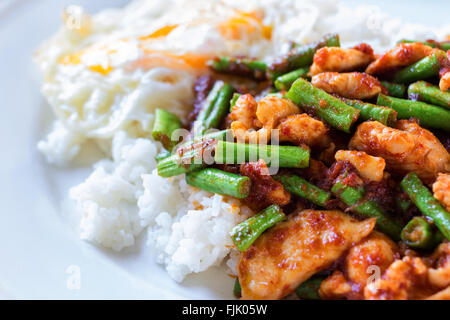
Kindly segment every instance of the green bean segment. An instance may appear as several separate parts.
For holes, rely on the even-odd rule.
[[[450,109],[450,92],[444,92],[439,89],[439,87],[433,85],[427,82],[423,81],[419,81],[411,84],[408,88],[408,95],[409,99],[415,100],[419,100],[424,102]]]
[[[282,90],[286,91],[289,90],[292,84],[299,78],[309,78],[308,76],[309,68],[301,68],[296,70],[295,70],[285,74],[277,78],[274,84],[277,90],[284,91]]]
[[[414,249],[421,249],[428,250],[432,249],[438,245],[442,240],[442,236],[439,231],[435,230],[431,224],[427,222],[426,218],[420,217],[413,217],[403,229],[401,233],[401,240],[406,243],[410,247]]]
[[[437,48],[446,51],[450,50],[450,41],[444,41],[440,42],[432,40],[422,41],[413,40],[409,40],[403,39],[405,40],[401,40],[397,43],[414,43],[418,42],[434,48]]]
[[[296,294],[300,299],[307,300],[319,300],[320,298],[319,293],[319,289],[321,284],[325,278],[326,277],[318,276],[313,276],[298,286],[296,290]]]
[[[359,118],[364,121],[369,120],[375,120],[385,125],[392,126],[394,125],[397,119],[397,113],[394,109],[361,101],[357,100],[353,100],[344,98],[341,98],[342,101],[351,106],[359,110],[360,110]]]
[[[296,146],[287,146],[250,144],[238,143],[219,141],[215,153],[215,162],[219,164],[240,164],[246,162],[255,162],[262,158],[268,166],[274,166],[294,168],[304,168],[309,166],[309,161],[310,151],[308,147]]]
[[[218,128],[224,118],[229,111],[230,107],[229,106],[233,93],[233,88],[228,84],[221,81],[217,81],[208,95],[207,99],[204,101],[203,106],[201,110],[198,115],[193,127],[195,134],[203,134],[207,130],[213,128]]]
[[[380,93],[377,100],[377,104],[389,107],[397,111],[397,119],[408,119],[412,117],[417,118],[423,126],[440,129],[447,131],[450,131],[450,111],[439,107],[422,102],[396,98],[386,96]]]
[[[153,127],[152,134],[153,139],[159,141],[163,144],[164,148],[170,151],[175,146],[178,141],[172,140],[172,135],[174,131],[181,128],[182,124],[179,118],[174,114],[167,111],[163,109],[155,109],[155,119]]]
[[[240,298],[242,294],[241,291],[241,287],[239,281],[238,277],[237,279],[236,277],[234,286],[233,291],[233,293],[236,298]]]
[[[377,203],[372,200],[364,199],[364,189],[347,186],[341,182],[337,182],[332,188],[331,191],[348,206],[349,206],[351,211],[353,211],[364,218],[376,217],[377,221],[376,225],[379,230],[385,233],[395,240],[399,240],[401,229],[399,222],[387,215],[381,207]]]
[[[395,74],[393,80],[394,82],[403,83],[410,83],[415,81],[422,80],[438,75],[441,68],[442,62],[447,59],[445,51],[439,50],[411,65],[406,67]]]
[[[437,48],[439,48],[439,43],[435,41],[421,41],[413,40],[403,39],[397,42],[398,43],[421,43],[430,47]]]
[[[232,112],[232,110],[237,101],[241,95],[242,94],[236,93],[234,93],[231,100],[230,101],[230,110],[228,111]]]
[[[265,62],[247,59],[232,58],[226,57],[217,57],[214,59],[207,62],[210,68],[217,72],[222,73],[234,74],[235,75],[253,78],[257,80],[264,80],[266,75],[266,70],[267,66]]]
[[[434,198],[431,192],[422,182],[415,172],[411,172],[403,178],[400,184],[402,188],[409,196],[412,201],[424,215],[431,218],[444,237],[448,240],[450,240],[450,213],[444,209],[437,199]]]
[[[214,132],[198,137],[194,137],[193,139],[183,143],[178,146],[173,154],[167,157],[159,159],[157,167],[158,174],[163,177],[170,177],[201,169],[207,165],[213,163],[213,158],[212,153],[216,147],[217,140],[222,140],[227,138],[227,135],[232,136],[231,130],[223,130],[221,131]],[[207,155],[211,155],[208,159]]]
[[[298,196],[306,199],[317,205],[324,207],[326,203],[331,197],[330,193],[325,191],[314,185],[310,183],[304,179],[298,176],[290,174],[283,174],[281,175],[274,176],[274,179],[282,183],[282,184],[286,190]]]
[[[230,235],[237,248],[241,251],[246,251],[257,239],[263,232],[286,218],[286,216],[278,205],[271,205],[258,214],[244,221],[236,226],[231,230]]]
[[[314,86],[306,80],[300,78],[294,82],[287,94],[288,98],[305,110],[314,112],[319,117],[325,121],[333,127],[343,131],[349,133],[352,125],[357,121],[360,111],[337,98]]]
[[[272,81],[274,81],[280,76],[293,70],[309,66],[313,63],[313,59],[315,52],[321,48],[326,47],[339,47],[340,45],[339,36],[336,34],[325,35],[320,41],[310,44],[301,46],[297,46],[291,49],[288,54],[269,66],[267,71],[269,76]]]
[[[213,168],[207,168],[202,170],[191,172],[186,175],[186,182],[190,185],[209,192],[218,194],[227,195],[240,199],[247,197],[249,194],[251,186],[251,182],[249,178],[245,176],[241,176],[237,174],[227,172]]]
[[[391,96],[399,98],[404,98],[406,93],[406,86],[403,84],[396,83],[384,81],[381,81],[382,85],[388,90],[388,95]]]

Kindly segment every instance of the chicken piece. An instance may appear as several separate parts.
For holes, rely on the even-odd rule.
[[[450,88],[450,70],[449,70],[441,76],[439,84],[440,90],[445,92],[449,90]]]
[[[387,93],[386,88],[375,78],[367,74],[358,72],[345,73],[327,72],[322,73],[312,77],[311,82],[314,86],[323,90],[331,94],[335,94],[345,98],[356,99],[365,99],[374,97],[381,93]]]
[[[439,73],[440,80],[439,84],[440,90],[445,92],[449,90],[450,88],[450,49],[448,52],[447,50],[447,55],[446,59],[444,58],[439,61],[441,66]]]
[[[235,137],[237,138],[238,142],[245,142],[256,143],[269,141],[271,134],[271,130],[275,128],[281,120],[292,114],[299,113],[300,109],[288,99],[283,99],[273,96],[267,96],[257,103],[251,95],[247,94],[239,97],[230,114],[230,118],[233,122],[231,124],[231,128]]]
[[[258,107],[256,113],[257,118],[261,122],[264,127],[268,129],[272,129],[276,127],[282,119],[294,114],[300,113],[300,110],[291,100],[279,98],[275,96],[267,96],[258,102]]]
[[[382,274],[391,264],[395,259],[395,257],[398,253],[398,249],[395,243],[389,238],[381,233],[374,231],[366,238],[350,249],[345,259],[343,268],[344,274],[340,271],[335,271],[332,275],[325,279],[321,285],[319,293],[322,299],[339,299],[343,298],[356,299],[362,299],[365,286],[375,277]]]
[[[238,140],[238,142],[246,142],[250,141],[256,143],[260,141],[268,141],[270,137],[265,129],[261,129],[261,124],[256,117],[257,103],[251,94],[246,94],[240,96],[233,107],[230,116],[230,120],[232,120],[231,127],[234,135]]]
[[[359,221],[339,211],[304,210],[290,215],[287,221],[278,224],[259,237],[249,249],[242,254],[238,266],[238,273],[241,286],[243,299],[280,299],[288,295],[303,282],[316,273],[327,268],[355,243],[367,236],[374,228],[376,219],[372,218],[363,221]]]
[[[427,298],[425,299],[428,300],[450,300],[450,286],[445,289],[442,290]]]
[[[372,48],[367,44],[363,43],[353,48],[325,47],[320,49],[314,54],[313,63],[310,69],[310,75],[312,76],[323,72],[330,71],[341,72],[359,70],[366,67],[368,65],[375,59]]]
[[[439,173],[437,178],[432,187],[433,189],[433,194],[436,199],[444,206],[446,210],[450,212],[450,173]]]
[[[374,282],[370,283],[365,287],[364,292],[365,299],[370,300],[396,300],[419,299],[424,298],[430,294],[421,289],[427,287],[427,268],[421,259],[416,257],[406,256],[401,260],[397,260],[391,264],[381,278]]]
[[[273,204],[284,205],[288,204],[290,201],[290,193],[285,190],[281,183],[275,181],[269,173],[269,170],[264,160],[260,159],[257,163],[243,163],[240,168],[240,172],[241,174],[250,178],[252,183],[251,190],[249,196],[245,198],[245,202],[253,209],[257,211],[268,206]]]
[[[380,182],[383,178],[385,166],[386,164],[384,158],[371,156],[364,152],[356,151],[344,150],[340,150],[336,152],[335,157],[336,161],[349,161],[358,171],[361,177],[374,181]]]
[[[234,105],[230,114],[230,119],[234,122],[239,121],[245,128],[249,129],[253,128],[257,128],[257,119],[256,117],[257,103],[253,96],[249,94],[244,94],[239,97]]]
[[[420,127],[416,122],[405,120],[401,120],[397,122],[397,129],[388,127],[376,121],[367,121],[359,125],[354,135],[349,143],[349,148],[360,150],[372,155],[384,158],[388,168],[399,174],[403,174],[412,171],[416,172],[425,183],[429,183],[433,182],[439,172],[450,172],[450,155],[438,139],[429,131]]]
[[[366,73],[376,75],[385,74],[389,72],[395,71],[396,69],[410,65],[433,53],[436,49],[425,45],[421,43],[399,43],[396,47],[388,51],[379,57],[366,68]]]
[[[364,291],[365,298],[378,300],[423,299],[428,297],[428,299],[441,299],[448,295],[445,290],[438,292],[450,285],[450,242],[440,244],[433,254],[427,258],[422,258],[409,256],[405,256],[402,260],[397,260],[392,263],[380,279],[367,285]]]
[[[330,299],[343,299],[348,297],[352,292],[352,286],[347,280],[342,272],[338,270],[335,270],[332,275],[323,280],[320,286],[319,291],[319,295],[321,299],[329,300]]]
[[[280,142],[288,141],[298,145],[305,144],[312,147],[315,146],[321,146],[325,147],[329,145],[330,139],[327,135],[328,130],[323,122],[315,119],[306,114],[295,114],[283,119],[278,127],[279,131],[279,138]]]
[[[398,253],[398,249],[395,243],[387,236],[381,233],[374,231],[372,234],[357,245],[351,248],[346,258],[345,264],[346,274],[350,282],[357,285],[361,288],[365,287],[373,274],[368,267],[375,266],[379,267],[380,275],[388,268],[395,259],[395,257]]]
[[[440,288],[444,288],[450,286],[450,243],[446,242],[439,245],[434,252],[430,257],[431,261],[432,261],[431,266],[428,270],[428,279],[431,285]]]

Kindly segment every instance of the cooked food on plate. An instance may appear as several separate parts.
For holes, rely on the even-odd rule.
[[[65,9],[63,27],[37,50],[35,58],[43,73],[43,93],[57,116],[49,135],[37,145],[51,164],[63,166],[82,157],[85,146],[94,144],[105,154],[85,181],[69,190],[81,238],[117,252],[134,245],[145,229],[148,248],[176,282],[188,275],[222,264],[222,270],[235,278],[234,295],[243,299],[450,299],[450,42],[444,33],[405,24],[396,25],[396,31],[364,23],[373,12],[357,6],[355,19],[353,10],[334,2],[272,1],[168,1],[136,1],[122,9],[106,10],[92,16],[74,5]],[[396,24],[383,15],[387,27]]]

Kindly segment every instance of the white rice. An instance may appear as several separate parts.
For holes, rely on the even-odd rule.
[[[164,25],[204,19],[215,21],[220,17],[232,15],[235,7],[245,11],[260,11],[265,14],[264,23],[274,25],[272,41],[250,38],[231,43],[225,42],[211,25],[177,29],[154,48],[175,52],[210,53],[221,55],[248,55],[267,60],[285,50],[288,39],[302,43],[315,40],[330,32],[339,33],[344,46],[364,41],[369,43],[379,50],[392,46],[400,38],[422,39],[441,38],[450,31],[450,26],[437,31],[389,18],[371,6],[345,7],[336,2],[324,0],[317,1],[259,0],[213,2],[208,0],[140,0],[120,10],[107,10],[93,16],[83,14],[81,22],[85,32],[78,32],[64,25],[59,32],[39,49],[35,56],[44,76],[43,93],[57,116],[52,132],[37,146],[49,162],[56,165],[67,165],[78,154],[86,140],[94,140],[105,152],[105,159],[94,165],[94,171],[87,180],[70,191],[70,197],[75,201],[80,221],[81,238],[118,251],[135,244],[135,239],[143,230],[147,230],[148,247],[174,280],[181,281],[189,273],[200,272],[220,263],[228,256],[227,266],[235,273],[238,254],[228,234],[231,228],[250,214],[249,209],[240,205],[239,201],[195,189],[185,184],[184,176],[165,179],[157,176],[155,157],[161,149],[160,144],[152,140],[150,135],[155,107],[164,108],[182,117],[186,117],[193,100],[192,87],[195,77],[187,72],[162,68],[131,68],[141,58],[138,48],[121,43],[113,43],[119,53],[114,62],[115,69],[106,76],[87,70],[83,65],[60,65],[57,60],[63,55],[74,53],[94,43],[105,42],[147,34]]]
[[[228,234],[232,227],[247,217],[249,213],[248,209],[241,210],[240,202],[231,198],[212,194],[186,185],[184,176],[168,179],[160,178],[155,170],[150,174],[143,176],[145,192],[138,200],[139,214],[142,220],[148,223],[148,244],[157,251],[157,261],[166,265],[169,275],[177,281],[181,281],[188,273],[204,271],[214,265],[218,265],[229,252],[233,244]]]

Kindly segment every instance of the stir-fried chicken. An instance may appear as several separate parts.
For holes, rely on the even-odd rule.
[[[365,299],[372,300],[405,300],[409,298],[414,299],[420,299],[425,298],[428,294],[416,296],[416,293],[422,292],[422,290],[415,290],[419,287],[426,288],[427,278],[427,267],[420,258],[408,256],[400,260],[395,261],[378,281],[368,284],[365,289],[364,292]]]
[[[328,130],[323,122],[315,119],[306,114],[295,114],[283,119],[278,127],[279,131],[279,138],[280,142],[287,141],[298,145],[305,144],[312,147],[317,146],[322,146],[324,147],[328,145],[330,140],[327,134]]]
[[[319,293],[322,298],[333,299],[345,298],[354,299],[362,299],[364,287],[378,275],[380,275],[388,268],[398,255],[398,249],[395,243],[386,236],[381,233],[374,231],[372,234],[350,249],[345,259],[343,271],[337,270],[329,277],[322,282]]]
[[[345,73],[327,72],[322,73],[312,77],[311,82],[314,86],[319,88],[331,94],[336,94],[343,97],[353,99],[365,99],[374,97],[381,93],[387,93],[386,89],[383,86],[377,79],[367,74],[358,72]]]
[[[440,288],[444,288],[450,286],[450,243],[447,242],[440,245],[430,257],[429,265],[431,266],[428,270],[428,280],[432,286]]]
[[[450,50],[448,51],[447,52],[447,58],[445,59],[441,59],[440,61],[441,69],[439,73],[440,79],[439,85],[440,89],[440,90],[445,92],[449,90],[450,88]]]
[[[323,72],[330,71],[341,72],[359,70],[365,67],[375,59],[372,48],[367,44],[363,43],[355,47],[347,49],[338,47],[325,47],[320,49],[315,53],[313,63],[310,69],[310,75],[315,75]]]
[[[336,161],[349,161],[358,171],[361,177],[374,181],[380,181],[383,179],[385,164],[386,166],[384,158],[371,156],[364,152],[344,150],[339,150],[335,155]]]
[[[433,190],[434,196],[446,209],[446,210],[450,212],[450,173],[439,173],[437,178],[433,185]]]
[[[366,68],[366,73],[371,74],[377,75],[384,74],[388,72],[395,71],[396,69],[410,65],[425,57],[429,55],[436,50],[428,46],[421,43],[399,43],[396,47],[388,51],[379,57]]]
[[[364,291],[364,295],[366,299],[377,300],[394,300],[417,299],[424,299],[444,288],[450,286],[450,243],[443,243],[436,249],[435,253],[428,258],[423,259],[418,257],[406,256],[401,260],[397,260],[392,263],[380,279],[367,285]]]
[[[233,122],[231,124],[231,128],[235,137],[241,142],[246,142],[257,143],[261,141],[268,142],[271,136],[271,131],[279,124],[281,120],[293,114],[299,113],[300,109],[293,103],[289,100],[280,98],[273,96],[267,96],[257,103],[251,95],[247,94],[239,97],[230,114],[230,118]]]
[[[269,173],[266,163],[262,159],[255,163],[245,163],[241,165],[240,170],[241,174],[250,178],[252,182],[252,187],[249,196],[244,200],[248,205],[248,206],[257,211],[268,206],[273,204],[284,205],[288,204],[290,201],[290,195],[279,182],[275,181]]]
[[[427,298],[426,300],[450,300],[450,286],[445,289],[442,290]]]
[[[239,121],[243,127],[250,129],[255,128],[259,125],[256,115],[257,106],[258,106],[256,101],[251,94],[246,94],[240,96],[233,107],[230,115],[230,119],[234,122]]]
[[[292,292],[298,285],[316,273],[327,268],[355,243],[367,236],[373,229],[376,221],[372,218],[362,221],[358,221],[339,211],[326,211],[306,210],[299,213],[291,214],[286,222],[280,223],[259,237],[251,247],[242,254],[238,266],[238,273],[241,286],[243,299],[280,299]]]
[[[360,150],[372,155],[384,158],[388,167],[395,172],[403,174],[407,172],[413,171],[417,173],[421,179],[428,183],[433,182],[439,172],[450,172],[450,155],[436,137],[429,131],[420,127],[418,124],[412,121],[402,120],[397,122],[397,129],[391,128],[375,121],[368,121],[359,125],[349,144],[350,148]]]
[[[446,71],[448,72],[443,73],[443,74],[440,79],[439,86],[441,91],[448,91],[450,88],[450,70]]]

